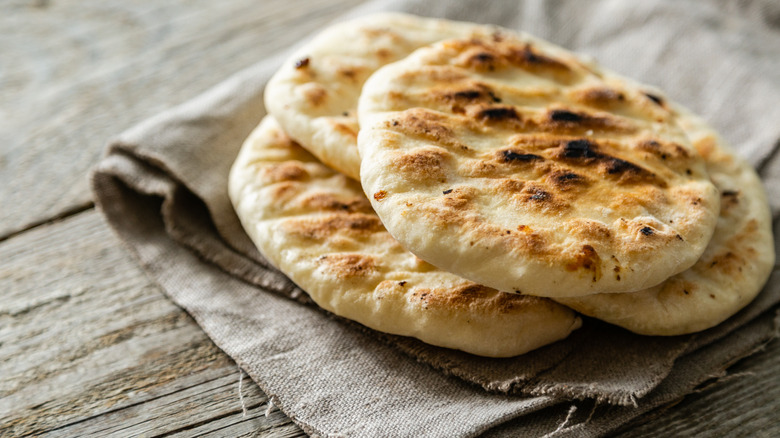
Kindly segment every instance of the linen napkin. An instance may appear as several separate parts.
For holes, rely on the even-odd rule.
[[[281,53],[233,76],[201,96],[130,129],[113,141],[93,174],[92,185],[99,208],[148,273],[178,305],[187,310],[216,343],[252,377],[277,406],[308,433],[325,436],[442,436],[509,435],[590,436],[612,431],[655,406],[674,401],[777,335],[774,307],[780,300],[777,271],[757,300],[727,322],[700,334],[674,337],[645,337],[590,319],[566,340],[513,359],[488,359],[428,345],[409,338],[378,333],[320,310],[299,289],[258,254],[241,228],[226,194],[227,174],[242,142],[263,116],[262,87],[286,55]],[[528,32],[576,51],[592,55],[607,67],[665,90],[670,97],[704,116],[758,168],[767,185],[775,219],[780,211],[780,159],[776,153],[780,143],[780,7],[767,1],[733,3],[656,0],[641,2],[597,1],[395,2],[378,0],[348,13],[347,18],[382,10],[400,10],[422,15],[497,24]]]

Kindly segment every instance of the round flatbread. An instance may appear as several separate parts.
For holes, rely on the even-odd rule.
[[[709,174],[722,195],[720,215],[713,237],[701,258],[693,267],[648,290],[626,294],[598,294],[585,297],[558,299],[563,303],[582,313],[645,335],[679,335],[703,330],[715,326],[734,314],[754,299],[769,277],[775,260],[774,243],[771,225],[771,214],[761,182],[750,164],[738,157],[710,127],[686,110],[681,109],[681,124],[706,162]]]
[[[469,36],[476,32],[491,33],[491,27],[438,19],[423,18],[399,13],[381,13],[337,24],[325,30],[295,52],[282,66],[269,82],[265,91],[265,103],[268,110],[291,137],[327,165],[355,179],[359,178],[360,162],[356,142],[358,127],[356,112],[358,97],[364,82],[379,67],[403,58],[416,49],[440,40]]]
[[[427,343],[491,357],[506,357],[521,354],[563,338],[582,323],[573,311],[548,299],[503,293],[474,283],[438,269],[407,252],[385,230],[356,182],[326,167],[285,135],[273,119],[268,116],[246,141],[230,173],[229,192],[237,213],[247,233],[267,259],[309,294],[314,301],[324,309],[382,332],[415,337]]]
[[[420,49],[402,60],[379,69],[365,84],[359,103],[361,179],[365,191],[389,232],[414,254],[443,269],[500,290],[549,297],[567,297],[603,293],[630,292],[654,286],[694,264],[711,238],[719,210],[719,197],[706,172],[704,164],[661,97],[598,70],[564,50],[527,36],[497,33],[490,37],[445,41]]]

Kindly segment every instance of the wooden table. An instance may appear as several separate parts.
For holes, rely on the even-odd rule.
[[[235,72],[307,35],[362,0],[234,0],[230,2],[191,0],[186,2],[67,0],[14,0],[0,4],[0,309],[0,436],[179,435],[290,437],[304,435],[288,418],[268,405],[266,397],[251,380],[242,377],[235,363],[211,342],[188,315],[165,298],[160,289],[145,276],[94,209],[87,183],[88,170],[96,163],[108,138],[160,111],[187,100]],[[647,422],[623,432],[623,436],[721,435],[780,436],[780,343],[774,341],[763,353],[734,364],[728,377],[688,397],[674,407],[645,418]]]

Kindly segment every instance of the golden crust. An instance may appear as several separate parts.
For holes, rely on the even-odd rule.
[[[386,227],[406,248],[437,266],[499,289],[552,297],[624,292],[650,287],[691,266],[702,253],[715,225],[720,202],[700,157],[674,118],[663,97],[601,72],[559,48],[522,36],[497,33],[487,36],[441,42],[419,50],[403,60],[380,69],[365,84],[359,105],[361,131],[358,140],[362,160],[362,183],[367,193],[382,193],[381,200],[374,197],[373,204]],[[532,227],[536,237],[532,245],[510,233],[520,225]],[[456,203],[444,191],[466,192],[470,195]],[[621,276],[604,274],[622,268]]]

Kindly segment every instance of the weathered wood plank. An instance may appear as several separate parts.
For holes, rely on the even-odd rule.
[[[244,419],[238,392],[238,369],[234,362],[213,344],[186,313],[166,299],[137,266],[103,222],[99,214],[93,210],[57,223],[42,226],[0,244],[0,415],[0,437],[48,434],[59,436],[82,436],[86,434],[155,435],[191,429],[209,431],[203,426],[213,422],[215,427],[240,426],[261,436],[287,436],[298,429],[287,418],[265,417],[266,397],[249,378],[242,379],[244,400],[251,415]]]
[[[235,72],[300,39],[363,0],[234,0],[226,3],[203,0],[167,2],[144,0],[131,2],[86,0],[32,1],[0,2],[0,60],[0,177],[0,200],[0,238],[42,222],[65,211],[89,205],[90,197],[86,174],[99,158],[101,150],[110,137],[146,118],[195,96]]]
[[[701,436],[746,437],[780,437],[780,380],[777,376],[780,371],[780,341],[775,340],[761,353],[741,361],[730,368],[726,376],[704,388],[700,392],[687,396],[682,402],[659,413],[652,414],[653,420],[620,434],[620,438]]]

